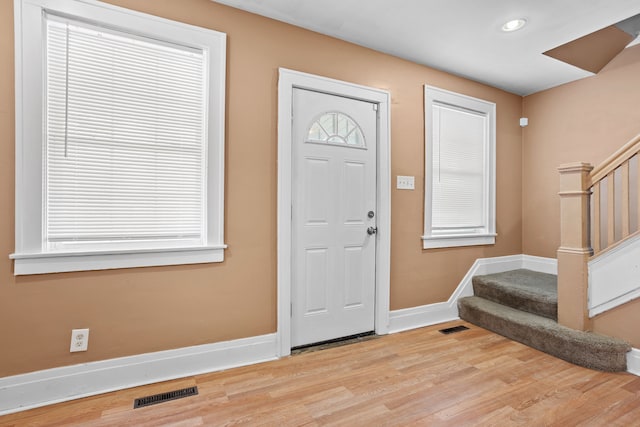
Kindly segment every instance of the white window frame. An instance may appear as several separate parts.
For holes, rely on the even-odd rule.
[[[424,85],[425,111],[425,197],[423,247],[425,249],[495,244],[496,230],[496,206],[495,202],[496,174],[496,107],[495,103],[445,90],[436,87]],[[444,105],[468,111],[485,116],[487,125],[483,139],[485,143],[484,150],[484,189],[485,199],[483,217],[485,221],[482,228],[470,233],[441,230],[434,230],[432,219],[433,169],[432,164],[433,142],[433,105]]]
[[[14,262],[14,275],[169,265],[220,262],[224,260],[224,149],[224,127],[226,48],[226,34],[137,12],[92,0],[14,0],[15,44],[16,187],[15,192],[15,253],[10,255]],[[107,247],[103,250],[89,251],[47,252],[44,237],[43,181],[45,76],[44,64],[45,38],[44,11],[159,40],[204,50],[208,59],[209,78],[206,83],[207,113],[205,128],[206,140],[205,241],[199,246],[144,249],[113,249]]]

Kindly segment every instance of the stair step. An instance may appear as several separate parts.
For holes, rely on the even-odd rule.
[[[474,276],[472,280],[475,295],[519,310],[557,320],[557,276],[524,269],[518,269],[494,274]]]
[[[515,309],[475,296],[458,299],[458,307],[461,319],[572,363],[592,369],[615,372],[620,371],[626,371],[626,353],[632,349],[629,344],[621,340],[592,333],[574,330],[563,326],[548,318]]]

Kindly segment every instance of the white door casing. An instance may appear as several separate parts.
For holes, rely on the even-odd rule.
[[[293,88],[292,152],[293,157],[292,230],[292,304],[291,343],[293,347],[347,336],[374,330],[376,219],[375,214],[376,202],[377,104],[309,90]]]
[[[389,119],[390,95],[387,91],[280,68],[279,73],[278,114],[278,235],[277,286],[278,316],[277,335],[279,356],[290,355],[291,343],[291,326],[292,241],[293,160],[292,155],[292,105],[294,89],[299,88],[363,101],[377,105],[377,156],[376,167],[377,171],[375,221],[379,231],[375,237],[377,244],[375,252],[375,286],[374,329],[377,334],[388,334],[389,314],[390,249],[390,140]]]

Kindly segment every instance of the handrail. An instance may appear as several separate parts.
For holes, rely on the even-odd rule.
[[[589,187],[600,181],[623,163],[631,158],[640,151],[640,134],[638,134],[598,166],[594,168],[590,175],[590,180]]]
[[[636,172],[637,178],[631,181],[631,171],[632,163],[637,164],[636,171],[640,170],[640,134],[628,142],[590,172],[587,179],[586,188],[592,193],[593,217],[589,220],[592,233],[591,244],[595,257],[618,242],[628,239],[632,231],[631,229],[632,217],[637,217],[634,222],[640,222],[640,173]],[[631,206],[630,202],[632,194],[637,194],[638,206]]]
[[[619,149],[596,168],[586,163],[573,163],[560,166],[560,246],[557,251],[558,261],[558,321],[563,325],[575,329],[588,330],[591,326],[588,302],[589,282],[588,262],[620,246],[623,242],[640,235],[640,143],[640,133]],[[635,198],[637,204],[630,205]]]

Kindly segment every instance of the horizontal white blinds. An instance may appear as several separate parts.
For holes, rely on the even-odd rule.
[[[46,67],[46,236],[50,246],[73,242],[154,241],[164,240],[202,240],[204,235],[205,194],[205,84],[206,60],[204,52],[48,16],[47,20]]]
[[[485,157],[487,132],[486,115],[433,104],[433,135],[432,158],[433,175],[432,192],[432,226],[435,233],[439,229],[445,229],[449,235],[457,229],[462,233],[474,232],[486,225],[485,210]]]

